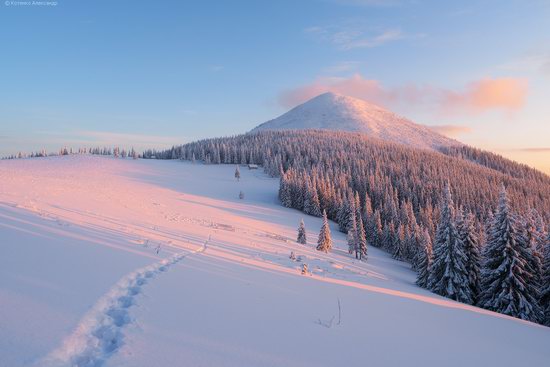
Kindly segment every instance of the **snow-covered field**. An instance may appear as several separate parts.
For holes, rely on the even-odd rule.
[[[318,253],[313,247],[322,221],[277,204],[278,180],[266,177],[261,171],[242,168],[240,183],[233,178],[234,166],[215,166],[176,161],[132,160],[85,156],[0,161],[0,367],[35,366],[400,366],[547,366],[550,360],[550,329],[441,298],[414,286],[415,275],[406,264],[392,260],[387,254],[370,247],[368,263],[359,263],[347,255],[344,235],[331,228],[337,247],[331,254]],[[308,232],[308,246],[295,243],[296,228],[303,216]],[[307,263],[312,274],[301,275],[301,263]],[[300,261],[288,259],[293,250]],[[242,189],[245,199],[237,198]]]

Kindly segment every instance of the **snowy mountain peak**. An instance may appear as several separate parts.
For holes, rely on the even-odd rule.
[[[317,96],[274,119],[266,122],[254,128],[252,132],[267,130],[290,130],[319,129],[365,133],[370,136],[419,148],[434,149],[442,146],[461,145],[458,141],[448,138],[433,131],[425,126],[417,124],[403,117],[397,115],[377,105],[352,97],[328,92]]]

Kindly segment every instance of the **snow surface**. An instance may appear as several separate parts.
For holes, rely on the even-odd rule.
[[[395,366],[412,365],[435,366],[543,366],[550,360],[550,329],[441,298],[413,285],[415,276],[407,264],[393,260],[387,254],[370,247],[368,263],[356,261],[347,254],[345,237],[331,225],[336,248],[331,254],[320,253],[313,248],[322,220],[280,206],[277,202],[278,181],[257,170],[241,169],[241,182],[234,180],[234,165],[206,165],[175,161],[131,160],[87,156],[0,161],[0,366],[10,366],[145,366]],[[303,216],[307,228],[308,246],[295,243],[296,230]],[[300,275],[302,263],[307,263],[311,274]],[[245,200],[237,199],[240,189],[245,193]],[[288,259],[293,250],[300,261]]]
[[[355,132],[364,133],[372,137],[420,148],[436,149],[436,147],[462,145],[457,141],[439,134],[425,126],[417,124],[407,119],[397,115],[378,106],[356,98],[328,92],[320,95],[292,109],[279,117],[261,124],[250,132],[256,132],[266,130],[287,130],[320,129]]]

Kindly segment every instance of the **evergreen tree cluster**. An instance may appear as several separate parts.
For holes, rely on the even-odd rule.
[[[279,196],[282,205],[300,210],[310,215],[319,216],[325,209],[328,218],[337,222],[341,231],[348,234],[352,210],[360,211],[368,245],[384,248],[397,259],[408,261],[416,268],[419,255],[423,250],[418,244],[424,240],[425,230],[433,240],[436,234],[434,218],[438,218],[440,209],[436,204],[448,181],[457,206],[470,216],[469,220],[477,229],[495,210],[499,184],[503,183],[507,186],[513,208],[519,212],[529,206],[544,214],[546,222],[550,221],[550,178],[542,173],[493,154],[467,147],[454,149],[448,148],[439,152],[411,148],[403,145],[370,138],[363,134],[328,131],[303,130],[299,131],[268,131],[229,137],[201,140],[158,152],[145,152],[144,157],[154,156],[163,159],[200,160],[207,163],[250,164],[262,165],[268,174],[280,177]]]
[[[316,216],[326,213],[326,220],[331,219],[338,223],[340,231],[347,233],[350,253],[362,252],[362,223],[366,243],[387,250],[394,258],[410,262],[418,274],[418,284],[446,297],[532,321],[549,323],[550,280],[548,239],[545,223],[550,222],[550,177],[527,166],[510,161],[497,155],[466,146],[447,148],[436,151],[422,150],[371,138],[358,133],[307,130],[303,131],[269,131],[223,138],[201,140],[152,154],[157,158],[194,160],[198,159],[206,163],[260,164],[268,174],[280,178],[279,195],[282,205]],[[328,226],[319,234],[318,249],[325,252],[331,245]],[[506,187],[505,199],[499,189],[500,184]]]
[[[432,253],[430,244],[426,244],[419,258],[417,284],[443,296],[465,303],[526,320],[550,325],[550,302],[548,282],[550,281],[550,251],[549,234],[546,233],[543,219],[535,210],[531,210],[528,216],[519,216],[512,210],[505,186],[501,187],[496,211],[486,226],[485,242],[482,246],[479,240],[479,231],[476,227],[472,213],[465,213],[461,208],[455,210],[450,190],[448,186],[444,190]]]

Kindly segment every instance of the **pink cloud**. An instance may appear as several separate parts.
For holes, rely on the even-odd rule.
[[[349,78],[334,78],[326,77],[320,78],[310,84],[283,92],[279,97],[280,104],[285,107],[291,107],[304,102],[320,94],[327,92],[332,92],[347,95],[377,103],[382,103],[388,98],[386,90],[382,87],[378,81],[374,80],[364,79],[360,74],[355,74]]]
[[[466,126],[450,125],[437,125],[433,126],[426,126],[432,130],[448,137],[454,138],[465,133],[468,133],[472,131],[472,129]]]
[[[511,111],[517,110],[523,107],[527,93],[527,81],[523,79],[511,78],[501,78],[499,79],[484,79],[471,83],[464,92],[458,92],[448,91],[444,92],[444,98],[443,100],[444,106],[452,110],[468,110],[471,112],[479,112],[492,109],[501,109]]]
[[[364,78],[359,74],[355,74],[348,78],[322,77],[309,84],[285,91],[279,95],[279,103],[285,107],[292,107],[325,92],[332,92],[352,96],[385,106],[391,107],[399,104],[416,105],[429,105],[446,114],[464,114],[479,113],[491,110],[515,111],[519,109],[524,105],[528,89],[527,80],[512,78],[483,79],[470,83],[464,91],[455,91],[436,87],[429,85],[422,85],[410,84],[389,88],[385,87],[377,80]]]

